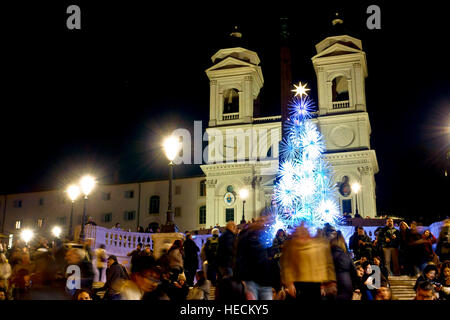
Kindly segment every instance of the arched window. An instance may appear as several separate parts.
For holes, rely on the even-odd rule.
[[[332,82],[332,101],[335,102],[341,101],[345,101],[349,100],[348,85],[347,80],[346,78],[342,76],[337,76],[339,77],[334,78]]]
[[[223,95],[224,101],[224,105],[223,114],[234,113],[238,113],[239,111],[239,95],[238,90],[234,89],[229,89],[225,91],[224,91]]]
[[[206,206],[201,206],[199,209],[199,224],[202,225],[206,224]]]
[[[160,201],[160,197],[156,195],[150,197],[149,214],[152,214],[159,213]]]
[[[206,196],[206,180],[202,180],[201,182],[200,180],[200,185],[199,196],[203,197]]]

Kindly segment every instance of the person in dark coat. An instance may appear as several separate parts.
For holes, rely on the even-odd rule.
[[[192,238],[192,235],[188,233],[186,236],[186,240],[184,243],[184,251],[185,255],[184,260],[184,269],[186,280],[187,286],[193,286],[195,274],[199,266],[198,254],[200,250]]]
[[[414,220],[412,223],[411,221],[410,231],[408,235],[407,242],[409,255],[411,264],[413,269],[413,273],[418,277],[421,273],[426,264],[425,253],[425,244],[426,240],[422,239],[422,235],[418,232],[417,228],[417,224]]]
[[[400,234],[398,230],[394,227],[394,223],[392,218],[388,218],[386,221],[386,225],[380,232],[379,236],[383,250],[384,256],[384,260],[386,267],[391,275],[398,275],[400,274],[398,258],[398,252],[400,241]],[[391,261],[392,262],[393,270],[391,267]]]
[[[127,256],[131,256],[131,260],[130,263],[132,267],[133,263],[141,254],[143,244],[139,242],[136,248],[136,249],[128,253]]]
[[[367,257],[370,260],[372,257],[372,241],[370,237],[366,234],[364,228],[360,226],[361,227],[357,227],[357,232],[356,236],[352,239],[353,243],[352,244],[353,250],[355,257],[356,260],[359,260],[363,256]]]
[[[351,300],[353,292],[353,280],[356,276],[356,271],[352,259],[347,250],[345,242],[345,239],[340,231],[338,231],[336,237],[331,239],[330,243],[336,275],[337,287],[337,293],[336,300]]]
[[[118,289],[120,279],[124,280],[128,278],[124,273],[124,270],[118,262],[117,257],[113,255],[108,257],[107,262],[106,278],[106,282],[103,287],[95,289],[94,292],[102,291],[106,291],[104,295],[103,299],[108,300],[120,300],[120,293]]]
[[[233,221],[229,221],[226,226],[225,232],[219,237],[219,241],[217,257],[219,276],[219,280],[227,276],[232,276],[233,274],[232,270],[234,257],[235,245],[236,234],[237,230],[236,225]]]
[[[273,300],[272,288],[274,280],[273,279],[273,275],[270,274],[270,263],[268,255],[268,251],[263,245],[261,240],[264,230],[264,218],[260,217],[246,229],[240,232],[237,242],[237,248],[235,270],[235,274],[237,279],[245,282],[248,291],[254,296],[256,300]]]

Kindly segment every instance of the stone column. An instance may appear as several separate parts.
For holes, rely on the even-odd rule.
[[[210,178],[206,180],[207,195],[206,200],[206,222],[205,227],[209,229],[209,226],[213,226],[216,224],[216,220],[215,195],[215,188],[217,183],[217,179],[212,179]]]

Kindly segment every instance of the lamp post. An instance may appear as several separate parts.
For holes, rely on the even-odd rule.
[[[81,230],[80,235],[80,239],[83,243],[85,239],[85,232],[84,232],[86,217],[86,208],[88,197],[88,196],[93,189],[96,183],[94,178],[90,176],[85,176],[80,180],[80,184],[81,190],[84,195],[84,204],[82,222]]]
[[[75,201],[78,197],[80,193],[80,190],[78,186],[76,185],[72,185],[68,187],[67,192],[68,195],[72,203],[71,206],[71,210],[69,228],[69,239],[72,240],[73,240],[73,219],[74,203]]]
[[[243,208],[242,215],[241,224],[245,224],[246,223],[245,216],[245,205],[246,199],[248,196],[248,190],[244,188],[239,191],[239,194],[243,201]]]
[[[356,182],[351,185],[351,188],[354,193],[355,191],[355,207],[356,207],[355,211],[355,215],[358,214],[358,206],[357,199],[359,190],[360,192],[361,187],[359,183],[357,182]]]
[[[169,192],[168,203],[167,218],[166,225],[163,229],[167,232],[175,231],[172,206],[172,191],[173,169],[173,161],[178,154],[181,148],[181,144],[176,137],[170,136],[164,140],[163,145],[164,151],[166,156],[169,161]]]

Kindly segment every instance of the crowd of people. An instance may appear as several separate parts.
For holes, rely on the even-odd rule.
[[[261,217],[239,228],[232,220],[228,222],[223,233],[214,228],[202,247],[198,247],[191,234],[186,232],[184,240],[175,240],[170,247],[156,254],[149,245],[140,244],[127,255],[131,258],[129,268],[125,268],[116,256],[107,254],[103,244],[93,252],[88,245],[76,245],[55,239],[50,243],[43,237],[31,247],[18,239],[10,249],[0,248],[0,300],[57,299],[94,300],[170,300],[174,301],[201,300],[234,301],[262,300],[394,300],[389,280],[392,275],[404,275],[416,278],[416,300],[448,300],[450,292],[450,220],[446,220],[438,236],[434,236],[428,229],[419,234],[416,222],[408,224],[402,221],[396,229],[392,219],[387,219],[386,226],[376,229],[374,241],[362,227],[357,227],[347,243],[342,233],[328,224],[313,235],[303,224],[288,234],[280,229],[276,234],[270,247],[262,239],[267,236],[267,217]],[[68,266],[78,266],[79,285],[68,286],[74,274],[68,274]],[[100,282],[106,272],[106,279],[101,286],[94,286],[94,281]]]

